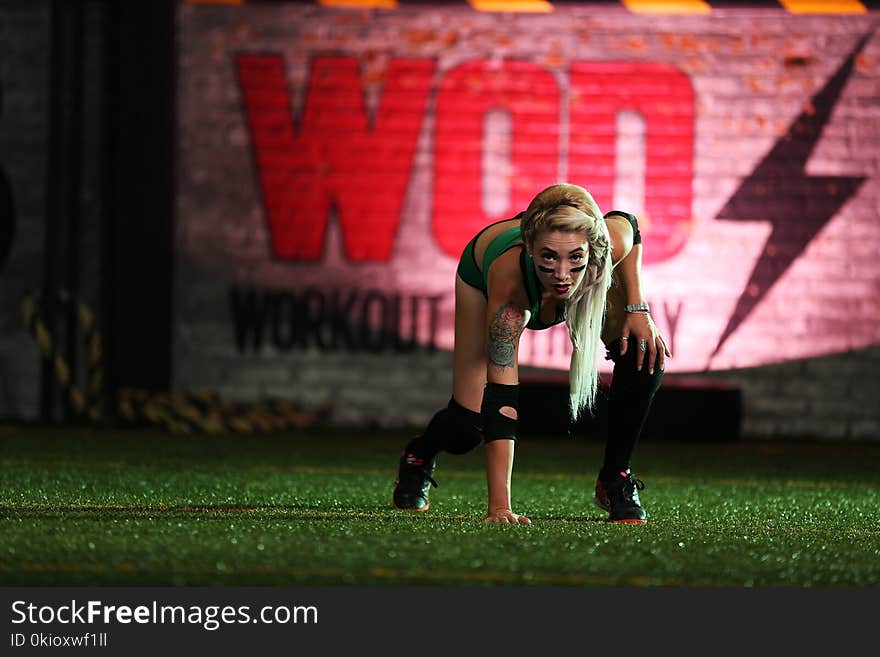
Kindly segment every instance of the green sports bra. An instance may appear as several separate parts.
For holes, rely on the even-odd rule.
[[[549,324],[545,324],[540,320],[541,300],[540,288],[534,267],[533,260],[523,247],[520,258],[520,266],[530,304],[531,317],[525,328],[536,330],[543,330],[565,321],[566,317],[565,306],[557,312],[555,320]],[[512,248],[522,245],[521,228],[517,226],[506,231],[497,236],[488,246],[485,252],[483,260],[482,273],[485,289],[488,290],[488,271],[493,261],[503,253]]]

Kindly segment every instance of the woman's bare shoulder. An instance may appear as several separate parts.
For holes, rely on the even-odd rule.
[[[606,226],[607,226],[612,245],[612,265],[615,266],[631,251],[633,244],[633,229],[628,219],[622,214],[615,212],[610,212],[605,217]]]
[[[522,244],[511,248],[498,256],[490,265],[488,275],[488,294],[490,299],[494,298],[498,299],[503,298],[515,301],[524,308],[530,306],[520,266],[521,251],[525,248]]]

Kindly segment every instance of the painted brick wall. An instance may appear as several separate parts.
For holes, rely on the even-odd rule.
[[[480,224],[515,213],[542,186],[567,178],[594,190],[603,209],[613,205],[636,211],[647,226],[645,280],[658,325],[675,343],[669,374],[708,373],[743,386],[746,436],[880,439],[880,412],[871,402],[880,390],[877,362],[880,339],[880,274],[873,248],[879,235],[880,47],[870,16],[792,16],[779,9],[717,10],[705,16],[637,16],[615,6],[556,6],[551,15],[488,14],[461,7],[402,7],[393,11],[337,10],[301,5],[236,7],[187,6],[179,10],[179,148],[175,349],[176,385],[211,388],[233,397],[294,396],[309,404],[336,403],[338,423],[420,424],[449,397],[453,259],[443,231],[457,220]],[[437,298],[436,350],[396,351],[387,345],[380,353],[318,346],[317,332],[282,318],[335,307],[358,319],[358,298],[349,306],[335,304],[330,291],[374,289]],[[387,261],[366,261],[349,247],[351,217],[373,197],[395,202],[378,171],[403,181],[400,218]],[[636,113],[618,113],[607,132],[596,131],[604,84],[622,79],[620,70],[606,78],[595,71],[601,66],[670,67],[690,82],[691,107],[685,89],[642,75],[631,80]],[[271,214],[327,205],[307,220],[328,225],[316,238],[318,260],[280,247]],[[326,165],[345,180],[325,197],[294,172],[310,138],[322,132],[337,150]],[[384,115],[400,62],[433,69],[426,102],[415,89],[392,115]],[[531,333],[523,349],[534,366],[564,367],[567,357],[564,332]],[[378,141],[357,146],[364,127],[349,122],[365,111],[372,129],[386,136],[419,127],[414,153],[381,151]],[[260,348],[238,348],[233,295],[254,292],[250,327],[266,320]],[[248,99],[240,56],[280,60],[284,93],[263,80]],[[668,156],[674,137],[651,151],[655,134],[686,135],[692,110],[692,160]],[[505,76],[516,68],[525,87],[498,84],[516,97],[493,98],[491,70]],[[691,205],[682,212],[671,188],[684,177],[691,181]],[[646,104],[666,110],[667,120],[645,128]],[[358,148],[376,151],[376,169],[357,168]],[[306,219],[286,219],[300,230],[287,237],[301,244]],[[680,216],[665,233],[659,228],[670,215]],[[419,315],[423,346],[429,317]],[[300,295],[317,289],[308,303]]]
[[[480,155],[480,207],[469,220],[480,221],[513,213],[529,190],[554,181],[519,176],[526,160],[553,178],[590,177],[611,204],[637,211],[647,227],[646,250],[661,238],[645,197],[645,124],[635,112],[616,115],[616,139],[605,139],[598,156],[618,155],[613,168],[601,161],[580,174],[575,166],[595,142],[579,142],[571,73],[582,63],[611,62],[670,66],[686,75],[693,90],[692,204],[680,231],[687,241],[674,257],[646,262],[645,279],[659,326],[675,341],[669,376],[701,372],[741,384],[745,395],[745,432],[748,436],[879,440],[880,274],[875,255],[880,207],[877,185],[880,128],[877,36],[870,36],[858,55],[802,168],[797,150],[769,157],[794,126],[808,128],[812,102],[872,27],[871,16],[791,16],[780,10],[716,11],[707,16],[635,16],[616,6],[559,6],[551,15],[481,14],[465,7],[403,7],[395,11],[333,10],[309,5],[256,5],[244,7],[181,6],[179,17],[179,90],[175,314],[175,385],[179,388],[209,387],[232,398],[291,397],[312,405],[334,402],[338,424],[419,425],[450,396],[451,284],[455,263],[437,236],[436,150],[470,149]],[[322,57],[355,59],[359,63],[364,102],[371,113],[380,108],[390,63],[396,60],[429,60],[435,68],[424,114],[407,118],[419,125],[389,263],[353,261],[345,248],[344,209],[332,205],[321,260],[309,262],[275,257],[236,58],[241,53],[282,56],[291,114],[301,119],[313,61]],[[0,266],[0,417],[34,417],[37,411],[39,359],[32,340],[19,328],[18,301],[41,279],[44,235],[48,101],[48,2],[5,2],[0,13],[0,164],[10,183],[15,206],[15,239]],[[509,114],[489,111],[482,136],[444,141],[444,133],[456,130],[454,103],[446,119],[437,114],[438,91],[451,72],[474,60],[503,67],[522,61],[553,79],[560,109],[559,125],[532,123],[540,141],[557,130],[560,149],[512,163]],[[810,207],[816,188],[841,202],[811,234],[799,215],[786,222],[785,241],[773,240],[773,205],[798,169],[806,171],[799,207]],[[522,349],[533,364],[562,367],[567,359],[565,332],[531,333]],[[751,189],[740,220],[718,217],[763,162],[763,188]],[[96,218],[101,203],[95,157],[86,157],[85,214]],[[675,107],[682,96],[641,79],[632,92]],[[100,113],[94,106],[84,127],[88,151],[98,148]],[[85,298],[95,297],[98,259],[85,257]],[[774,285],[767,280],[788,248],[800,252]],[[85,253],[97,252],[96,223],[85,221]],[[708,358],[737,313],[747,315],[716,354]],[[89,80],[99,85],[100,52],[89,50]],[[374,177],[355,190],[354,198],[382,194]],[[749,281],[762,252],[776,253],[755,281]],[[252,341],[261,318],[265,323],[259,348]],[[318,321],[334,313],[351,321]],[[454,205],[455,187],[440,198]],[[748,307],[750,292],[761,301]]]

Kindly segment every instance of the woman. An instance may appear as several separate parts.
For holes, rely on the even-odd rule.
[[[447,407],[435,414],[424,432],[405,445],[399,464],[392,502],[397,509],[425,511],[439,451],[462,454],[485,442],[488,486],[487,522],[530,524],[530,519],[511,510],[511,479],[517,423],[519,337],[525,328],[541,330],[566,321],[573,347],[570,376],[570,408],[573,419],[593,406],[598,384],[597,354],[600,337],[615,364],[609,400],[609,430],[603,466],[597,479],[595,500],[614,522],[646,523],[637,491],[645,486],[630,473],[632,453],[664,371],[665,357],[672,356],[652,320],[640,286],[641,242],[635,217],[615,210],[603,216],[589,193],[579,186],[559,183],[538,193],[524,213],[484,228],[465,248],[456,275],[453,395]]]

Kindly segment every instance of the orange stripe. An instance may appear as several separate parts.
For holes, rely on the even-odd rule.
[[[796,14],[859,14],[866,13],[867,9],[862,3],[857,0],[779,0],[780,2],[788,12]]]
[[[711,13],[711,6],[702,0],[621,0],[622,4],[630,11],[634,13],[663,14],[707,14]]]
[[[467,0],[472,8],[478,11],[489,12],[510,12],[533,13],[548,13],[553,11],[553,7],[551,3],[544,0]]]
[[[336,7],[373,8],[394,9],[398,8],[398,4],[396,0],[318,0],[318,4],[327,7]]]
[[[245,4],[246,0],[183,0],[184,3],[189,4],[204,4],[227,5],[241,5]]]

